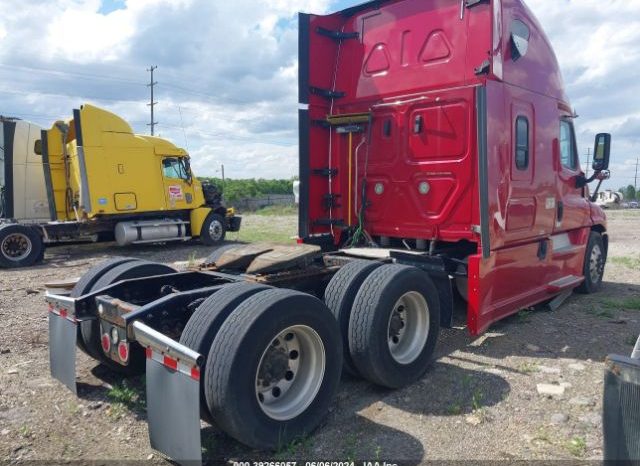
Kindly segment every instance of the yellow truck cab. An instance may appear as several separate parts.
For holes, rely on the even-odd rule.
[[[7,242],[4,234],[6,225],[0,226],[0,265],[11,267],[30,265],[37,260],[45,243],[53,243],[83,236],[115,237],[119,245],[188,240],[196,236],[205,244],[212,245],[222,241],[227,231],[239,231],[241,218],[235,215],[234,210],[225,208],[215,187],[200,182],[192,172],[188,153],[165,139],[135,134],[129,124],[115,114],[91,105],[86,104],[73,112],[73,119],[55,122],[51,129],[42,131],[40,144],[36,144],[36,152],[41,152],[50,221],[35,225],[13,224],[10,230],[17,230],[21,241],[15,242],[15,235]]]

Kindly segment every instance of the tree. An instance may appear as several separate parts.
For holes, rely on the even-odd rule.
[[[625,200],[630,201],[636,200],[637,196],[636,190],[634,186],[633,185],[629,185],[625,188],[621,189],[622,194],[623,193]]]

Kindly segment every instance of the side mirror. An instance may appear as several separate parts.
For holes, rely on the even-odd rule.
[[[42,155],[42,141],[43,140],[39,139],[35,141],[34,146],[34,153],[38,155]]]
[[[596,172],[608,170],[610,161],[611,138],[611,134],[605,133],[601,133],[596,136],[595,140],[594,155],[592,168]]]

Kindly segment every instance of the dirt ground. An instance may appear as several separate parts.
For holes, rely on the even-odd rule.
[[[602,459],[601,406],[604,358],[610,353],[629,354],[640,327],[640,212],[620,211],[609,213],[610,249],[603,290],[594,296],[573,295],[557,312],[523,312],[498,324],[480,338],[471,339],[464,328],[464,315],[457,316],[459,327],[443,332],[439,345],[437,361],[421,381],[395,392],[378,388],[363,381],[344,377],[338,398],[325,422],[314,434],[273,454],[248,450],[213,427],[203,424],[202,438],[207,457],[222,460],[313,458],[317,460],[384,460],[414,465],[426,460],[463,459]],[[49,376],[47,322],[43,283],[52,280],[80,276],[86,269],[112,255],[129,255],[162,262],[195,261],[206,256],[210,249],[196,244],[156,247],[118,248],[111,244],[50,248],[42,265],[27,269],[0,272],[0,460],[141,460],[166,461],[149,447],[141,378],[126,380],[112,374],[78,351],[78,372],[79,394],[77,398]],[[271,219],[282,227],[283,222],[295,232],[296,218]],[[553,384],[561,395],[540,394],[543,384]],[[248,216],[245,220],[248,229],[255,220]]]

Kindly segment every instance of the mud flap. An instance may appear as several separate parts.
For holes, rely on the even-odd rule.
[[[75,394],[77,394],[76,377],[76,354],[77,322],[73,321],[54,312],[49,312],[49,351],[50,371],[52,376],[64,384]]]
[[[147,358],[146,367],[146,391],[148,424],[151,447],[182,464],[189,465],[202,465],[200,422],[200,371],[199,366],[203,359],[201,355],[159,333],[140,322],[134,322],[134,330],[136,338],[145,348]]]

